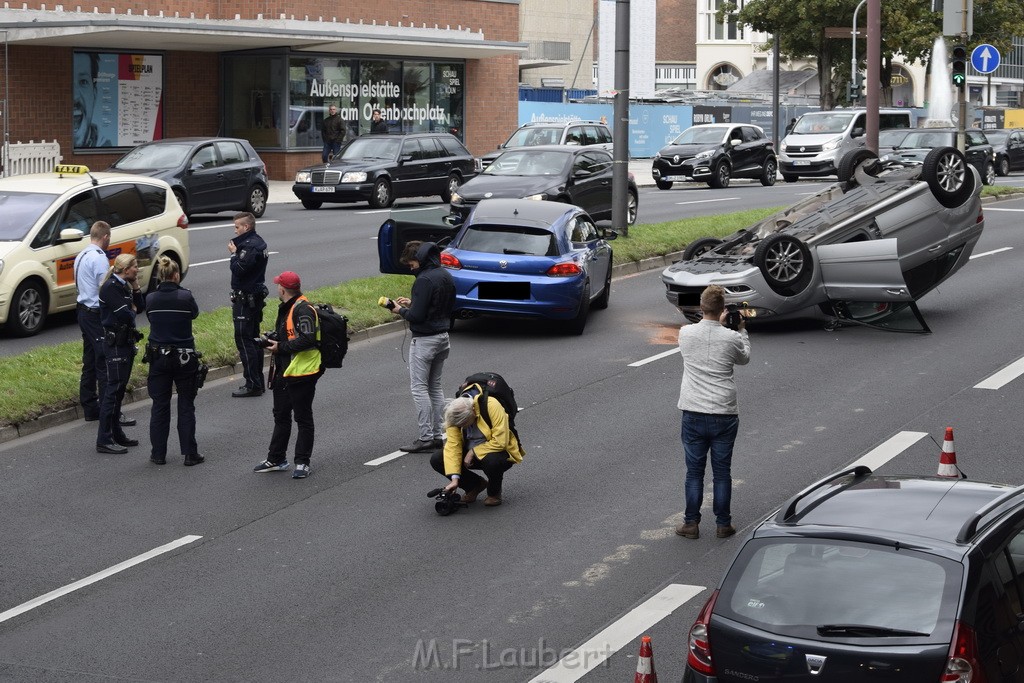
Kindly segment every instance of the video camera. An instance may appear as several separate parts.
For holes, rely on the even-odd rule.
[[[738,331],[743,318],[751,318],[756,316],[754,309],[748,309],[749,303],[745,301],[740,303],[734,303],[726,304],[726,315],[725,326],[734,331]]]
[[[468,507],[468,504],[461,501],[461,497],[454,488],[449,492],[442,488],[436,488],[428,492],[427,497],[435,499],[435,511],[442,516],[447,516],[456,512],[461,508]]]
[[[254,338],[255,343],[262,348],[268,348],[272,342],[278,341],[278,335],[274,330],[269,332],[265,332],[259,337]]]

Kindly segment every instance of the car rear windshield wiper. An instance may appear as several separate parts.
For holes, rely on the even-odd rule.
[[[817,627],[817,634],[823,636],[879,637],[918,636],[927,636],[931,634],[912,631],[878,626],[855,624],[826,624]]]
[[[509,255],[525,255],[529,254],[529,252],[518,250],[504,248],[502,253]]]

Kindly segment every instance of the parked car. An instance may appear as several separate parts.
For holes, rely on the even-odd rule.
[[[773,144],[760,127],[748,124],[704,124],[690,127],[657,153],[652,163],[652,174],[659,189],[666,190],[671,188],[674,182],[692,180],[705,182],[712,188],[727,188],[732,178],[757,178],[765,187],[776,183],[778,164]]]
[[[984,133],[989,142],[993,147],[995,155],[995,169],[997,174],[1001,176],[1007,176],[1011,171],[1024,170],[1024,129],[985,129]]]
[[[803,114],[779,145],[779,165],[781,174],[786,182],[796,182],[802,176],[818,177],[838,174],[840,161],[851,151],[865,148],[866,118],[866,108],[854,109],[838,109]],[[895,128],[910,128],[912,123],[910,110],[883,109],[878,112],[880,130]]]
[[[941,147],[957,147],[957,128],[924,128],[911,130],[907,135],[886,157],[904,162],[919,163],[934,149]],[[994,149],[981,129],[967,129],[965,133],[965,155],[968,162],[976,168],[984,184],[989,185],[994,184],[996,175]]]
[[[479,203],[461,225],[455,225],[450,215],[440,212],[432,216],[423,211],[405,212],[394,211],[378,232],[378,248],[381,273],[410,274],[398,259],[406,243],[413,240],[435,241],[447,245],[441,255],[441,264],[450,271],[456,285],[456,301],[452,317],[468,318],[480,315],[546,319],[561,322],[570,333],[583,333],[591,308],[607,309],[610,296],[613,254],[609,241],[617,237],[616,232],[597,228],[592,218],[579,207],[563,203],[520,199],[487,199]]]
[[[878,134],[878,156],[880,157],[892,152],[895,147],[899,145],[912,129],[902,128],[892,129],[880,130]]]
[[[247,140],[233,138],[170,138],[143,144],[128,152],[111,166],[107,171],[152,176],[168,183],[186,215],[227,211],[248,211],[258,218],[264,214],[269,194],[269,183],[265,165]]]
[[[880,475],[861,465],[832,475],[804,489],[753,529],[689,630],[684,683],[733,683],[755,681],[931,681],[1009,683],[1021,680],[1024,655],[1024,629],[1020,629],[1024,591],[1024,487],[935,477]]]
[[[922,164],[878,160],[869,150],[854,150],[840,164],[839,174],[849,178],[724,239],[707,237],[693,241],[684,251],[682,260],[668,267],[662,274],[667,299],[690,321],[700,320],[699,296],[710,283],[724,286],[728,304],[745,304],[757,316],[752,322],[799,317],[843,318],[875,323],[917,300],[965,266],[984,228],[980,197],[981,183],[976,171],[955,148],[943,147],[930,151]]]
[[[401,135],[381,134],[361,136],[350,141],[331,162],[297,171],[292,189],[305,209],[319,209],[325,202],[338,203],[367,201],[372,208],[390,207],[397,197],[439,196],[443,202],[450,202],[452,193],[477,174],[476,160],[457,138],[447,133],[413,133]]]
[[[477,176],[463,185],[451,197],[452,212],[464,219],[476,204],[487,198],[520,198],[555,201],[574,204],[582,208],[595,220],[612,219],[612,155],[604,149],[592,147],[545,146],[518,148],[504,152]],[[638,209],[638,190],[632,174],[627,175],[627,225],[634,225]]]
[[[567,122],[548,121],[544,122],[533,122],[525,124],[515,131],[505,142],[498,146],[497,150],[486,154],[481,158],[484,168],[507,149],[543,145],[568,145],[587,146],[598,145],[610,152],[612,148],[612,134],[607,125],[597,121],[574,120]]]
[[[154,287],[153,266],[159,256],[165,255],[177,262],[184,278],[189,266],[188,220],[167,183],[157,178],[116,173],[91,173],[86,166],[58,165],[53,173],[12,176],[0,179],[0,293],[0,321],[13,336],[31,336],[41,330],[49,314],[76,309],[77,291],[73,267],[76,256],[90,243],[87,237],[94,221],[104,220],[113,227],[107,256],[111,259],[122,253],[135,253],[140,268],[139,281],[148,289]]]

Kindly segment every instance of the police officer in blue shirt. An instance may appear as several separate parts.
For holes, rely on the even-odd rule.
[[[196,440],[195,399],[203,378],[201,374],[200,353],[196,351],[191,322],[199,316],[199,308],[191,292],[180,286],[180,269],[177,263],[164,255],[157,262],[158,287],[147,295],[145,311],[151,325],[144,361],[149,363],[147,387],[152,403],[150,424],[151,462],[158,465],[165,465],[170,422],[172,385],[177,389],[177,431],[185,467],[203,463],[204,457],[199,454]]]
[[[250,397],[263,395],[265,389],[263,374],[264,349],[257,343],[268,289],[265,284],[265,274],[268,258],[268,248],[266,242],[255,231],[256,220],[252,213],[243,212],[234,216],[235,237],[229,241],[231,280],[231,295],[235,342],[239,353],[245,383],[232,393],[232,397]]]
[[[137,279],[139,270],[136,258],[133,254],[122,253],[116,257],[99,291],[100,319],[103,329],[107,379],[105,389],[101,400],[97,440],[97,451],[101,453],[120,454],[126,453],[129,446],[138,446],[138,440],[127,437],[119,422],[122,402],[129,381],[136,350],[135,343],[142,338],[135,325],[136,313],[144,308],[144,300]]]
[[[90,244],[77,255],[74,264],[74,272],[77,290],[77,316],[83,339],[82,370],[80,379],[79,400],[86,421],[94,421],[99,419],[99,402],[102,398],[106,383],[106,373],[103,343],[103,330],[100,320],[99,287],[110,265],[105,251],[109,246],[111,231],[110,225],[103,221],[97,221],[90,228]]]

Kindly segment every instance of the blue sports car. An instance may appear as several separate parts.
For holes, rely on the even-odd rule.
[[[421,211],[394,211],[379,229],[378,246],[381,273],[410,274],[409,270],[399,263],[399,257],[406,243],[414,240],[433,241],[442,246],[441,263],[450,271],[456,286],[455,317],[467,318],[479,315],[540,318],[562,321],[570,333],[582,334],[591,308],[602,309],[608,307],[612,269],[612,249],[608,242],[617,236],[616,232],[597,228],[593,219],[579,207],[563,203],[520,199],[490,199],[479,202],[462,225],[456,225],[443,209],[432,215]]]

